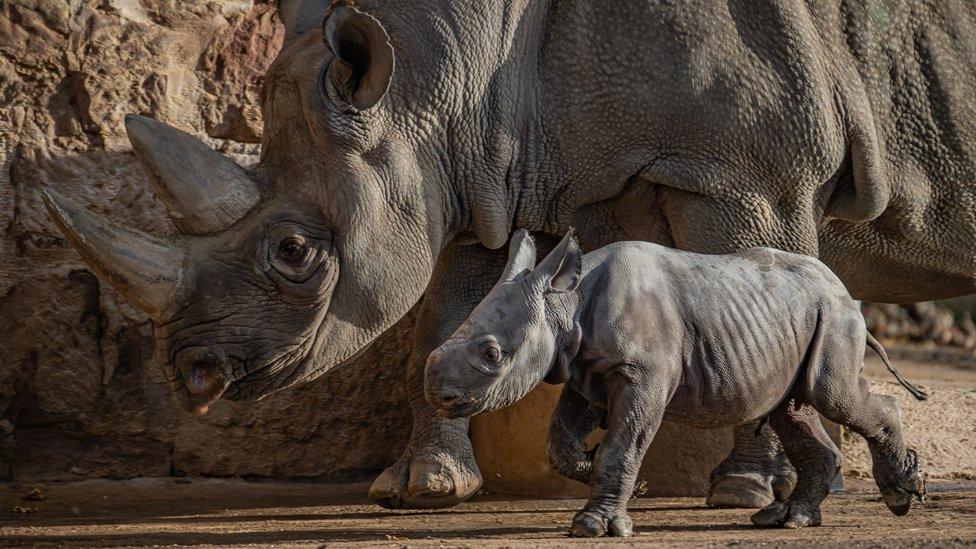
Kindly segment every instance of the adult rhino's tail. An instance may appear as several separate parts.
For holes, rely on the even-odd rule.
[[[866,343],[871,348],[880,356],[887,368],[904,388],[918,400],[927,400],[927,394],[917,388],[901,376],[899,372],[894,367],[890,361],[885,350],[882,346],[873,336],[870,332],[866,332]]]

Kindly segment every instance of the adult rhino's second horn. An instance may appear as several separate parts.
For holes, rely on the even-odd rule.
[[[245,170],[198,139],[176,128],[144,116],[126,115],[125,126],[130,142],[155,187],[157,195],[165,204],[178,230],[184,234],[209,234],[223,230],[239,220],[260,201],[260,190]]]
[[[175,299],[183,274],[184,250],[180,247],[142,232],[126,228],[105,220],[72,202],[50,189],[41,189],[42,196],[49,213],[69,242],[94,271],[112,284],[117,291],[151,316],[156,317]]]

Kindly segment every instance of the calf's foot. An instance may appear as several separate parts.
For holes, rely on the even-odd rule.
[[[902,465],[902,471],[893,482],[879,482],[879,488],[881,492],[883,501],[892,513],[898,516],[904,516],[910,511],[913,498],[923,503],[926,490],[924,476],[916,451],[908,449]]]
[[[574,517],[570,531],[570,535],[577,537],[601,537],[605,535],[613,537],[630,537],[634,531],[632,521],[626,511],[618,510],[610,512],[584,509]]]
[[[809,526],[819,526],[821,522],[821,514],[819,508],[799,505],[795,502],[785,501],[775,501],[751,516],[751,521],[757,526],[764,527],[801,528]]]
[[[712,472],[709,493],[706,504],[713,507],[763,508],[775,501],[786,501],[796,484],[796,472],[786,456],[778,439],[768,426],[764,426],[760,429],[756,422],[735,428],[735,446],[729,456]]]
[[[469,498],[481,487],[483,480],[469,447],[458,452],[447,452],[443,450],[435,450],[415,455],[406,455],[382,472],[371,485],[369,497],[387,509],[410,508],[440,508],[453,506]]]

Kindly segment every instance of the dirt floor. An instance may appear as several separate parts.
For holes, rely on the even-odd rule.
[[[179,483],[170,478],[119,482],[91,481],[47,488],[44,502],[21,501],[17,493],[6,487],[1,498],[5,509],[0,528],[0,545],[18,546],[57,545],[88,546],[243,546],[266,545],[289,546],[502,546],[523,545],[552,547],[591,542],[566,537],[567,525],[583,500],[501,499],[497,496],[483,497],[450,510],[389,512],[375,507],[363,497],[366,485],[267,484],[212,480]],[[637,533],[624,544],[659,544],[673,546],[785,544],[888,545],[941,546],[976,542],[976,485],[934,486],[926,505],[901,518],[889,514],[871,487],[829,497],[824,508],[825,525],[800,531],[751,528],[748,510],[715,510],[705,508],[700,498],[659,498],[634,500],[630,506]],[[41,507],[40,511],[18,515],[10,512],[14,506]]]
[[[72,545],[91,546],[362,546],[468,546],[507,547],[515,545],[553,547],[594,542],[568,538],[565,531],[582,500],[542,500],[483,495],[450,511],[384,511],[365,499],[366,484],[261,483],[233,480],[164,478],[121,481],[102,480],[39,486],[0,485],[0,546]],[[749,521],[750,510],[718,510],[705,508],[700,498],[633,499],[630,508],[637,535],[621,542],[601,540],[599,544],[683,546],[742,545],[925,546],[976,545],[976,359],[965,353],[919,348],[893,350],[898,369],[932,395],[924,404],[909,400],[876,359],[868,358],[867,369],[875,390],[898,396],[902,404],[907,440],[923,458],[930,478],[928,503],[902,518],[891,516],[880,501],[870,476],[870,464],[864,444],[855,437],[845,437],[846,493],[831,495],[824,506],[825,525],[798,531],[752,528]]]

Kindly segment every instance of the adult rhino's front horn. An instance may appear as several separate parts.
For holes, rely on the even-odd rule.
[[[166,306],[174,301],[182,280],[186,253],[182,246],[107,221],[77,205],[50,189],[42,189],[42,195],[48,211],[70,243],[95,272],[111,283],[117,291],[153,317],[158,316]]]
[[[158,197],[164,202],[177,229],[184,234],[203,235],[221,231],[239,220],[260,201],[260,190],[244,169],[191,135],[165,124],[144,116],[128,115],[125,120],[126,130],[133,148],[153,182]]]

